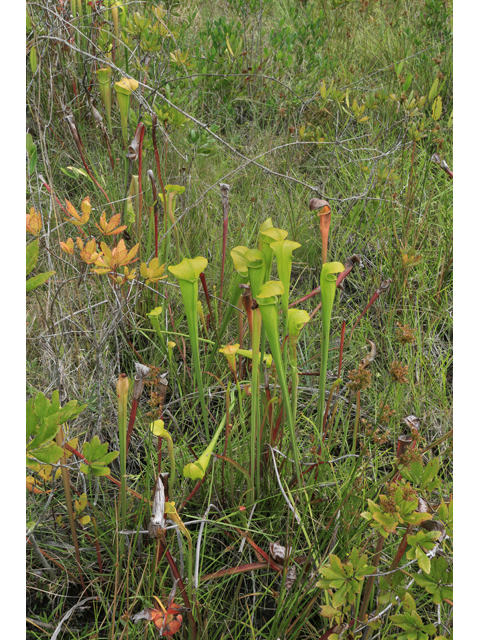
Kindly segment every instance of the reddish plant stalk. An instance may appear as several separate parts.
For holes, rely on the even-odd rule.
[[[341,374],[342,363],[343,355],[344,344],[346,325],[346,321],[343,321],[342,326],[341,333],[340,346],[339,357],[338,376],[336,377],[340,378]]]
[[[365,591],[363,599],[358,618],[359,618],[361,625],[363,623],[368,605],[368,603],[375,579],[375,575],[371,575],[368,579],[366,584]],[[374,555],[371,561],[371,565],[376,569],[379,563],[385,539],[381,534],[378,539]]]
[[[177,567],[175,561],[172,556],[168,548],[165,551],[165,555],[173,575],[180,589],[180,593],[184,603],[185,607],[188,609],[187,614],[188,619],[192,629],[192,636],[193,640],[195,640],[197,635],[197,630],[194,618],[192,612],[192,606],[189,600],[186,589]]]
[[[67,573],[72,579],[75,584],[77,582],[77,578],[61,564],[48,554],[46,552],[39,548],[40,553],[49,561],[51,562],[59,568]],[[33,546],[32,542],[31,541],[27,536],[26,539],[27,543]]]
[[[83,575],[82,563],[74,519],[73,507],[71,498],[70,483],[68,468],[66,464],[66,456],[64,450],[61,460],[61,472],[64,489],[65,503],[66,503],[69,519],[70,529],[75,552],[76,561],[80,582],[83,590],[86,590]],[[64,438],[63,427],[61,426],[55,437],[56,443],[58,446],[62,447]]]
[[[158,471],[159,475],[161,472],[161,462],[162,448],[163,438],[159,436],[158,435],[157,446],[157,453]]]
[[[57,197],[49,186],[44,180],[43,182],[43,186],[45,186],[50,194],[54,197],[57,203],[63,212],[69,217],[71,217],[69,213],[67,211],[63,206]]]
[[[205,296],[210,316],[212,320],[212,325],[213,323],[213,319],[214,317],[211,305],[210,298],[204,272],[203,272],[201,273],[200,274],[200,279]],[[220,296],[221,298],[221,293]]]
[[[377,300],[380,295],[388,290],[392,281],[390,278],[381,283],[380,287],[376,290],[370,299],[367,305],[361,313],[354,324],[351,330],[350,335],[349,341],[350,341],[353,331],[359,323],[366,312],[373,304]]]
[[[153,171],[148,169],[147,175],[149,178],[151,183],[153,195],[154,220],[154,237],[155,253],[155,257],[158,258],[158,198],[154,176]]]
[[[225,434],[225,438],[223,456],[225,459],[227,452],[229,435],[230,431],[230,396],[229,391],[230,387],[229,386],[226,396],[226,413]],[[223,502],[225,505],[225,490],[224,477],[225,461],[226,460],[222,459],[222,468],[221,472],[222,480],[222,496]]]
[[[185,369],[188,373],[190,376],[190,371],[187,363],[186,356],[186,344],[184,339],[182,335],[181,338],[183,349],[181,352],[182,357],[185,367]],[[173,315],[169,301],[168,304],[168,309],[173,330],[176,332],[176,329]]]
[[[347,277],[353,268],[354,265],[357,264],[361,265],[361,255],[355,254],[346,259],[345,263],[345,267],[344,271],[339,274],[336,281],[336,287],[340,287],[343,291],[343,285],[341,285],[342,281]]]
[[[210,470],[211,469],[207,469],[207,472],[206,472],[204,477],[200,480],[198,482],[194,488],[181,505],[177,511],[178,512],[180,512],[184,507],[196,494],[207,477]]]
[[[65,119],[69,125],[71,132],[82,160],[82,162],[89,176],[97,187],[98,187],[105,197],[112,210],[112,211],[115,216],[115,211],[110,201],[106,192],[98,182],[92,173],[85,158],[83,146],[79,135],[78,130],[73,119],[73,115],[69,114]]]
[[[101,557],[99,544],[98,539],[98,535],[96,521],[94,517],[92,515],[92,521],[94,526],[95,536],[94,542],[96,550],[97,560],[98,565],[100,574],[101,576],[101,583],[103,586],[103,567]]]
[[[256,562],[242,565],[218,571],[214,573],[205,575],[200,578],[201,583],[202,582],[226,576],[235,575],[259,569],[268,569],[269,567],[266,562]]]
[[[335,629],[336,629],[338,625],[334,625],[321,636],[320,640],[328,640],[333,633],[335,633]],[[348,624],[348,628],[352,627],[355,621],[356,620],[351,620]]]
[[[158,178],[159,179],[165,205],[166,207],[166,195],[162,177],[159,154],[157,146],[156,137],[157,118],[156,114],[153,114],[152,119],[152,142],[154,149]]]
[[[224,183],[220,183],[220,187],[222,200],[223,214],[223,234],[222,257],[221,275],[220,282],[220,286],[219,317],[221,308],[223,293],[224,273],[226,254],[227,233],[228,227],[228,215],[229,211],[228,194],[230,187],[229,185]]]
[[[65,449],[76,455],[78,457],[86,464],[91,464],[79,451],[72,447],[68,444],[63,445]],[[147,499],[137,492],[127,486],[126,490],[134,496],[145,502],[149,503]],[[112,476],[108,475],[103,477],[105,477],[115,484],[120,487],[121,486],[121,482]]]
[[[321,293],[321,288],[322,287],[318,286],[308,294],[297,300],[293,302],[288,305],[288,308],[292,308],[294,306],[311,298],[320,293]]]
[[[249,327],[250,341],[252,341],[253,331],[253,321],[252,302],[251,291],[249,287],[244,288],[246,289],[242,289],[242,293],[241,296],[243,304],[247,317]]]
[[[138,168],[139,176],[138,174],[139,198],[139,230],[141,230],[142,208],[143,201],[142,184],[142,162],[143,144],[143,140],[145,132],[145,125],[141,121],[136,129],[140,129],[139,147],[138,154]],[[138,240],[141,244],[141,239],[139,236]]]
[[[322,303],[320,300],[320,302],[310,315],[310,320],[312,319],[321,308]]]
[[[238,339],[241,349],[243,349],[243,314],[239,311],[237,312],[238,318]],[[242,367],[243,369],[243,359],[241,355],[239,355],[238,366],[238,379],[240,382],[243,378]]]
[[[284,410],[283,404],[283,400],[282,402],[277,419],[275,423],[274,430],[273,428],[271,437],[272,441],[272,446],[275,446],[276,441],[279,433],[280,427],[282,423]]]
[[[127,453],[129,446],[130,442],[131,434],[133,430],[135,420],[138,406],[138,400],[133,397],[132,401],[130,414],[127,429],[126,441]]]

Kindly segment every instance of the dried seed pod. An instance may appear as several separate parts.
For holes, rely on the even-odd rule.
[[[319,214],[320,215],[330,213],[331,210],[328,201],[322,199],[316,198],[312,198],[309,202],[309,209],[312,211],[321,210]],[[328,211],[323,211],[324,207],[328,207]]]
[[[361,364],[364,368],[365,367],[372,363],[376,356],[377,352],[375,343],[367,339],[366,341],[371,347],[371,351],[361,360]]]
[[[420,426],[420,422],[419,418],[413,415],[411,415],[402,419],[402,423],[403,422],[408,426],[417,430],[419,430]]]
[[[286,547],[277,542],[273,542],[275,543],[270,543],[269,548],[270,557],[277,563],[283,565],[286,560],[290,557],[291,553],[291,546]]]

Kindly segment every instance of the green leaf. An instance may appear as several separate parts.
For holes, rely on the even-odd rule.
[[[54,390],[52,394],[50,407],[46,410],[45,416],[49,416],[55,413],[60,409],[59,392],[58,390]]]
[[[438,85],[439,81],[436,77],[431,87],[428,97],[429,101],[433,101],[436,96],[437,96],[438,90]]]
[[[61,170],[64,174],[73,179],[78,179],[79,175],[78,170],[73,167],[66,169],[62,167],[60,167]]]
[[[104,476],[110,474],[110,470],[106,465],[119,456],[119,452],[115,451],[108,453],[108,442],[102,444],[98,436],[95,436],[90,443],[85,442],[83,446],[83,454],[90,464],[81,466],[81,471],[87,475],[91,471],[94,476]]]
[[[56,271],[52,271],[39,274],[38,275],[28,279],[26,283],[26,292],[29,292],[40,286],[46,282]]]
[[[343,578],[345,577],[345,572],[341,562],[340,558],[334,554],[331,554],[329,557],[331,570],[332,569],[338,577],[339,576]]]
[[[344,604],[346,595],[348,590],[348,586],[347,583],[344,583],[343,586],[338,589],[335,593],[332,598],[332,604],[334,607],[338,607]]]
[[[333,607],[328,605],[323,605],[322,607],[321,605],[320,615],[324,617],[331,618],[333,617],[341,614],[341,612]]]
[[[35,148],[35,143],[34,145],[33,139],[30,133],[27,133],[26,136],[26,148],[29,154],[30,154],[33,149]]]
[[[98,459],[102,458],[106,454],[108,450],[108,443],[101,443],[98,436],[94,436],[91,443],[85,442],[83,446],[83,454],[87,459],[91,463]]]
[[[53,441],[49,445],[41,447],[37,449],[30,450],[29,454],[33,456],[42,462],[48,464],[56,464],[60,459],[63,455],[63,449],[57,445]]]
[[[26,276],[32,271],[36,264],[38,259],[39,247],[39,242],[38,238],[32,242],[27,245],[26,250]]]
[[[403,605],[406,612],[411,612],[416,610],[416,606],[415,601],[411,594],[407,592],[404,597],[403,600]]]
[[[398,520],[394,517],[380,511],[373,514],[374,520],[378,522],[387,532],[392,533],[394,532],[398,524]]]
[[[35,413],[34,400],[32,397],[27,403],[27,416],[26,414],[27,422],[27,442],[34,433],[36,427],[38,423],[37,414]]]
[[[402,466],[402,475],[403,477],[416,485],[420,485],[422,479],[423,471],[423,467],[422,462],[416,461],[411,464],[409,468]]]
[[[108,467],[106,466],[89,465],[88,469],[89,468],[94,476],[98,476],[97,477],[110,475],[110,471]]]
[[[414,525],[418,525],[427,520],[428,520],[432,519],[432,515],[428,513],[424,513],[414,512],[405,517],[405,519],[409,524]]]
[[[433,479],[437,476],[440,466],[440,461],[438,457],[430,460],[423,471],[423,476],[421,482],[421,488],[426,489]]]
[[[30,67],[31,65],[32,74],[35,75],[37,68],[37,57],[36,50],[34,46],[32,46],[30,53]]]
[[[35,146],[32,151],[31,151],[29,155],[29,159],[28,170],[29,174],[33,174],[37,163],[37,149]]]
[[[412,74],[408,74],[403,86],[403,91],[405,92],[410,88],[412,81]]]
[[[416,552],[416,556],[418,563],[419,567],[425,572],[423,573],[429,574],[430,572],[431,565],[430,560],[426,554],[424,553],[420,547],[417,547]]]

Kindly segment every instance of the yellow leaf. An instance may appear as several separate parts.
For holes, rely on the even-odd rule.
[[[429,101],[431,101],[436,97],[438,89],[438,84],[439,80],[440,79],[436,78],[435,79],[430,90],[428,97]]]
[[[322,99],[325,99],[326,95],[326,87],[325,80],[322,80],[322,82],[320,88],[320,92]]]
[[[79,438],[77,437],[68,441],[68,445],[75,449],[77,449],[78,443]],[[71,457],[74,454],[66,449],[64,449],[64,453],[67,459]]]
[[[91,517],[87,515],[79,519],[79,522],[84,526],[85,526],[90,523],[91,519]]]
[[[84,493],[80,496],[80,500],[75,500],[75,509],[78,513],[82,511],[86,508],[87,504],[87,498],[86,493]]]
[[[39,472],[40,477],[46,481],[47,481],[51,480],[52,466],[50,465],[44,465],[46,466],[42,466]]]
[[[438,121],[441,115],[442,111],[442,100],[440,95],[438,96],[437,96],[433,104],[432,111],[432,117],[434,121]]]
[[[228,37],[227,35],[226,40],[227,46],[229,51],[233,58],[235,58],[235,56],[231,47],[230,42]]]
[[[92,208],[90,203],[90,199],[88,196],[82,201],[81,205],[81,209],[83,213],[89,216]]]
[[[33,235],[38,236],[40,231],[42,227],[42,222],[40,213],[37,213],[33,207],[31,206],[29,214],[26,215],[26,230]]]

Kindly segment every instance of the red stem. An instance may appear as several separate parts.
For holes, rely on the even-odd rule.
[[[181,505],[177,512],[180,512],[184,507],[195,495],[197,493],[201,486],[204,482],[209,472],[209,468],[204,477],[200,480],[198,482],[194,488]]]
[[[87,465],[91,464],[79,451],[72,447],[68,443],[64,445],[64,448],[74,454],[83,461]],[[150,502],[137,492],[127,486],[127,491],[133,495],[141,500],[148,502]],[[108,475],[103,477],[105,477],[118,486],[121,487],[121,482],[112,476]]]
[[[346,326],[346,321],[343,321],[342,326],[341,332],[340,347],[339,357],[338,376],[336,377],[340,378],[342,365],[343,354],[344,342]]]
[[[203,271],[200,275],[201,284],[204,291],[205,296],[211,319],[212,319],[212,324],[214,318],[211,305],[210,298],[204,273]],[[221,298],[221,293],[220,296]]]
[[[222,257],[221,276],[220,293],[220,297],[219,308],[221,308],[222,297],[223,293],[224,275],[225,262],[226,256],[226,245],[227,239],[228,221],[228,217],[224,217],[223,224],[223,236]]]
[[[318,286],[307,295],[289,304],[288,308],[291,308],[296,305],[307,300],[321,292],[321,288],[322,287]]]
[[[155,253],[155,257],[158,258],[158,198],[156,186],[153,171],[149,170],[148,169],[147,174],[151,182],[152,190],[153,194],[154,220],[154,235]]]
[[[197,630],[196,626],[195,621],[192,614],[192,607],[188,597],[186,589],[179,572],[175,562],[168,548],[165,551],[165,555],[170,567],[174,577],[180,589],[180,593],[186,608],[188,609],[187,614],[188,619],[192,629],[193,640],[195,640],[197,635]]]
[[[139,163],[138,167],[139,175],[139,215],[141,220],[142,214],[142,206],[143,202],[142,191],[142,160],[143,140],[145,132],[145,125],[141,121],[136,129],[140,129],[139,152]],[[141,238],[138,238],[138,241],[141,242]]]
[[[128,453],[130,440],[136,416],[138,405],[138,400],[134,399],[133,398],[132,402],[130,415],[127,429],[126,442],[126,449]]]
[[[158,468],[158,472],[160,475],[161,471],[161,460],[162,448],[163,438],[159,436],[158,435],[157,446],[157,450]]]
[[[105,197],[112,210],[112,211],[115,216],[115,211],[105,191],[95,178],[90,169],[86,161],[83,148],[83,144],[80,137],[78,130],[73,120],[73,116],[69,116],[67,119],[73,137],[82,160],[82,162],[89,176],[97,187],[98,187]]]
[[[320,302],[310,315],[310,321],[313,318],[320,309],[322,304],[321,300]]]
[[[159,154],[157,146],[156,137],[157,116],[154,114],[152,117],[152,141],[156,160],[157,172],[161,187],[164,200],[166,207],[166,195],[162,177]]]

